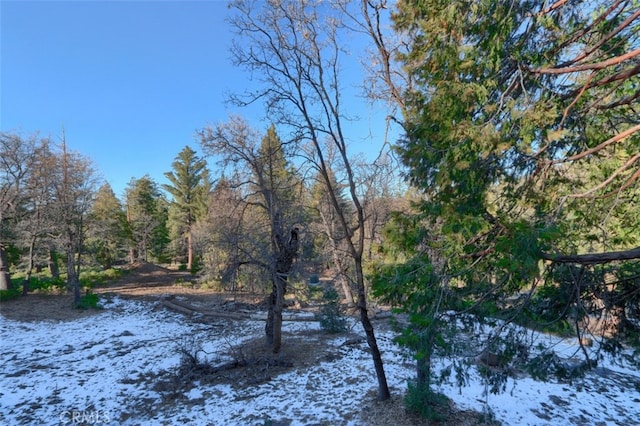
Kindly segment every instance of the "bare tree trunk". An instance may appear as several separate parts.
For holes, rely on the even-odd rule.
[[[356,270],[358,289],[358,307],[360,314],[360,320],[366,335],[367,342],[370,349],[378,382],[378,399],[382,401],[386,400],[390,398],[390,393],[387,382],[382,359],[375,335],[374,329],[368,314],[366,293],[361,258],[356,258]]]
[[[267,345],[271,346],[274,353],[279,353],[281,348],[282,330],[282,314],[284,307],[284,298],[286,291],[287,277],[298,251],[298,228],[293,228],[290,232],[290,237],[286,243],[282,236],[277,236],[276,240],[279,251],[273,276],[273,289],[269,301],[269,305],[267,321],[265,328],[266,339]]]
[[[75,265],[75,252],[73,243],[70,240],[67,244],[66,262],[67,280],[67,291],[72,292],[74,297],[74,303],[76,306],[79,305],[81,297],[80,290],[80,284],[77,273]]]
[[[282,316],[284,305],[284,295],[286,291],[286,283],[283,277],[278,276],[276,279],[276,283],[275,288],[276,292],[275,296],[273,330],[273,342],[272,349],[273,353],[279,353],[281,348],[282,336]]]
[[[51,245],[49,248],[48,264],[48,268],[51,275],[53,279],[58,279],[60,276],[58,264],[58,256],[55,250]]]
[[[355,299],[350,285],[346,274],[345,267],[341,258],[340,258],[338,250],[336,246],[332,251],[332,254],[334,259],[334,263],[338,271],[337,279],[341,287],[344,294],[345,299],[348,305],[352,307],[356,305]]]
[[[10,290],[12,287],[9,271],[9,266],[4,244],[0,242],[0,290]]]
[[[266,345],[272,348],[274,341],[274,321],[275,323],[274,314],[276,295],[276,291],[275,284],[273,284],[273,288],[271,293],[268,299],[268,307],[267,320],[265,326],[265,331]]]
[[[279,353],[282,342],[282,316],[284,308],[284,296],[286,292],[286,281],[283,277],[277,276],[274,280],[272,292],[269,297],[268,302],[268,308],[267,321],[265,326],[266,344],[272,348],[273,353]]]
[[[29,291],[32,272],[34,268],[34,255],[36,238],[34,234],[31,239],[29,247],[29,251],[28,264],[24,280],[23,281],[23,287],[22,294],[27,295]]]

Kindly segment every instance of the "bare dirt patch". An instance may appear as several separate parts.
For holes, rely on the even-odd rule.
[[[98,311],[92,310],[85,310],[74,308],[73,295],[41,294],[30,294],[18,298],[0,303],[0,314],[8,319],[27,322],[42,321],[71,321],[93,315]]]
[[[113,282],[96,287],[91,291],[104,297],[116,296],[154,302],[170,296],[179,297],[201,306],[221,306],[229,303],[243,301],[252,304],[262,301],[260,296],[244,294],[229,294],[221,293],[208,289],[201,289],[196,285],[194,276],[188,272],[149,263],[139,262],[126,269],[124,276]],[[0,303],[0,314],[9,319],[28,322],[37,321],[71,321],[100,313],[100,310],[91,309],[85,310],[75,308],[72,294],[47,294],[31,293],[31,294]]]

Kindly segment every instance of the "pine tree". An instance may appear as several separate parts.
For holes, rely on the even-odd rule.
[[[123,252],[126,248],[126,214],[120,201],[116,196],[109,184],[105,183],[99,189],[96,195],[88,218],[89,222],[88,238],[87,243],[97,260],[105,269],[110,268],[114,261],[122,257]]]
[[[186,241],[187,261],[187,270],[192,271],[194,263],[193,229],[197,221],[207,216],[208,197],[211,190],[211,184],[206,161],[198,157],[195,151],[186,146],[178,155],[172,164],[173,171],[164,174],[171,183],[162,185],[173,197],[169,207],[170,226],[174,231],[174,235]]]
[[[126,190],[126,206],[127,228],[130,244],[130,261],[134,262],[139,259],[147,262],[152,255],[157,260],[164,260],[166,246],[168,241],[167,220],[168,204],[162,195],[156,182],[146,175],[139,179],[132,178]]]

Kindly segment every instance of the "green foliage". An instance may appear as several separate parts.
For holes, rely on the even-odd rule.
[[[29,289],[34,292],[43,292],[48,293],[53,292],[57,293],[66,290],[66,281],[63,277],[54,278],[49,276],[45,276],[33,275],[30,280]],[[23,280],[19,279],[20,283],[21,284]]]
[[[307,286],[308,296],[309,294],[309,300],[312,301],[320,303],[322,302],[324,295],[324,290],[322,286],[318,285],[309,285],[311,286]]]
[[[607,39],[611,28],[617,28],[631,12],[627,10],[597,19],[570,1],[546,12],[530,2],[481,0],[476,2],[427,0],[419,2],[399,1],[393,19],[396,30],[408,39],[408,50],[399,58],[414,84],[407,88],[403,110],[405,135],[396,148],[408,170],[409,181],[424,194],[412,217],[395,217],[387,229],[385,251],[394,257],[374,269],[372,281],[375,295],[409,316],[411,325],[404,330],[400,341],[413,350],[418,361],[428,363],[435,350],[452,353],[452,335],[441,320],[443,311],[474,313],[479,321],[489,317],[513,320],[541,329],[561,331],[575,330],[586,315],[599,318],[615,315],[631,334],[639,327],[637,287],[639,273],[620,265],[576,267],[562,264],[549,269],[544,260],[551,254],[624,249],[638,245],[638,189],[625,184],[633,172],[624,167],[637,153],[639,133],[598,150],[597,158],[587,152],[638,122],[628,100],[638,91],[631,78],[614,86],[603,83],[621,70],[613,66],[581,74],[545,73],[589,46],[603,59],[631,50],[637,21],[621,31],[614,44]],[[492,342],[504,363],[515,359],[518,336],[510,336]],[[486,372],[492,389],[501,390],[505,376]],[[594,10],[604,10],[609,4],[600,1]],[[592,78],[604,84],[583,86]],[[595,109],[606,98],[609,103]],[[613,188],[607,197],[607,183]]]
[[[130,243],[136,250],[139,258],[146,260],[154,259],[161,262],[168,259],[165,250],[169,240],[167,225],[168,215],[168,203],[161,193],[156,182],[147,175],[139,179],[131,179],[126,191],[127,219],[127,233]]]
[[[90,309],[101,309],[101,306],[99,306],[99,296],[91,292],[87,292],[86,294],[82,296],[76,306],[77,309],[81,309],[85,310]]]
[[[419,416],[432,422],[440,422],[446,419],[450,409],[450,402],[447,396],[443,394],[435,392],[428,387],[420,386],[415,383],[410,381],[408,385],[408,389],[404,399],[405,405],[408,411],[418,414]]]
[[[65,292],[67,285],[65,276],[54,278],[47,274],[42,273],[31,275],[29,283],[29,288],[30,292],[52,293],[58,293]],[[93,288],[99,285],[118,279],[125,273],[122,269],[115,268],[111,268],[106,270],[87,270],[81,272],[80,281],[81,287],[88,288]],[[24,278],[24,273],[15,273],[12,281],[15,289],[21,289]]]
[[[323,300],[324,304],[319,313],[320,327],[324,332],[334,334],[344,332],[347,328],[346,318],[345,318],[340,305],[340,298],[338,292],[332,287],[327,287],[323,293]]]
[[[586,361],[571,362],[560,358],[552,351],[544,351],[532,358],[527,364],[527,371],[535,380],[547,380],[552,377],[563,381],[570,382],[583,376],[591,367],[590,363]]]
[[[96,260],[103,268],[108,269],[118,260],[123,258],[128,248],[127,233],[127,225],[126,216],[122,205],[114,193],[109,184],[104,184],[98,191],[95,198],[88,218],[89,226],[87,233],[87,238],[86,247]]]
[[[123,270],[116,268],[111,268],[104,270],[89,270],[81,272],[80,280],[81,286],[87,288],[93,288],[97,286],[117,279],[123,275]]]
[[[18,288],[11,288],[13,289],[5,290],[0,290],[0,302],[3,302],[19,298],[21,294],[21,290]]]
[[[194,255],[193,230],[197,222],[206,218],[208,211],[209,196],[212,186],[206,161],[196,155],[195,151],[187,145],[178,155],[172,165],[174,170],[165,174],[170,183],[163,185],[164,189],[170,193],[173,198],[169,206],[168,222],[169,234],[173,245],[174,256]],[[188,267],[194,272],[198,270],[192,263]]]

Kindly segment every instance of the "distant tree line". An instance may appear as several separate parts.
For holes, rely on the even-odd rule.
[[[272,283],[280,283],[280,292],[286,292],[286,283],[294,258],[299,260],[298,276],[326,274],[342,281],[341,289],[345,298],[353,302],[355,289],[344,276],[350,261],[338,252],[343,235],[335,231],[337,220],[321,184],[314,179],[304,181],[302,167],[294,165],[293,157],[272,126],[262,136],[240,118],[235,118],[215,129],[206,128],[201,131],[203,151],[220,158],[220,173],[215,179],[205,159],[188,146],[178,153],[170,171],[165,172],[168,183],[161,185],[148,175],[131,179],[120,200],[107,182],[100,183],[90,160],[78,153],[69,151],[65,141],[56,144],[49,138],[11,133],[1,133],[2,163],[1,257],[2,291],[21,285],[25,294],[29,292],[29,276],[45,267],[51,276],[59,277],[61,268],[71,291],[80,291],[78,277],[83,267],[99,267],[104,269],[139,261],[177,264],[199,276],[202,284],[223,290],[240,291],[265,291]],[[403,203],[401,193],[371,193],[371,198],[384,197],[385,201],[371,202],[370,215],[377,218],[379,230],[395,205]],[[374,246],[379,243],[379,234],[367,236],[369,254],[377,252]],[[26,272],[26,278],[19,284],[10,279],[12,271]],[[348,210],[348,201],[339,192],[340,203]],[[293,233],[298,241],[294,251],[290,243]],[[340,174],[332,172],[337,186]]]

